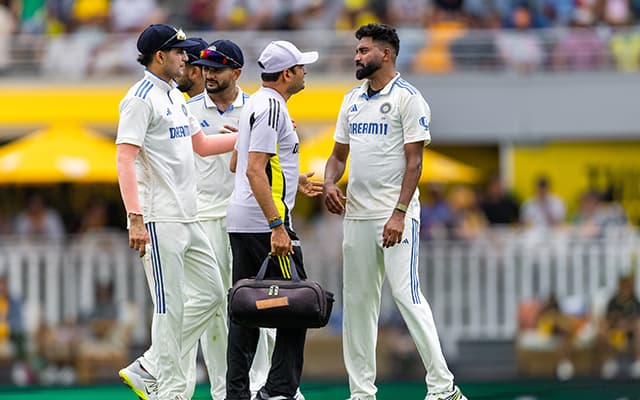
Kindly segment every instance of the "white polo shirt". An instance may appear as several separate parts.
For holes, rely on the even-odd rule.
[[[234,174],[228,169],[232,152],[204,157],[195,154],[196,168],[198,172],[198,196],[197,200],[198,216],[200,220],[206,220],[222,218],[226,216],[227,205],[234,186]],[[187,104],[190,110],[200,123],[201,128],[205,135],[219,135],[224,125],[238,126],[242,108],[249,96],[238,87],[238,94],[232,105],[227,110],[219,110],[206,91],[188,100]]]
[[[237,169],[235,176],[235,185],[227,211],[227,232],[244,233],[264,233],[271,232],[266,217],[255,199],[246,175],[249,152],[267,153],[272,155],[266,167],[266,171],[271,188],[271,195],[278,211],[286,226],[292,230],[291,211],[294,207],[299,175],[299,162],[298,158],[299,140],[288,112],[284,98],[276,90],[263,87],[251,96],[243,108],[239,126],[239,135],[235,146],[238,152]]]
[[[116,144],[126,143],[140,147],[140,151],[135,161],[139,197],[145,222],[197,222],[196,191],[197,178],[191,136],[201,130],[198,121],[188,110],[183,94],[178,90],[174,81],[169,83],[145,69],[145,77],[132,86],[119,105],[120,116],[116,140]]]
[[[404,144],[422,141],[427,145],[430,141],[430,108],[420,92],[397,74],[379,93],[369,99],[367,92],[369,84],[368,80],[345,95],[338,117],[334,138],[336,142],[350,145],[350,161],[345,219],[368,219],[389,218],[398,201],[402,182],[406,166]],[[417,188],[408,207],[407,215],[418,220],[420,215],[419,192]]]

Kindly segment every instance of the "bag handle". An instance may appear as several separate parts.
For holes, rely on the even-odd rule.
[[[263,262],[256,276],[256,280],[264,280],[270,259],[272,255],[269,253]],[[297,270],[297,267],[293,258],[292,255],[288,255],[291,267],[291,281],[299,281],[301,280]]]

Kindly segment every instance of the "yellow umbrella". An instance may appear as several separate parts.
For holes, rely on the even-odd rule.
[[[437,182],[442,183],[477,183],[480,179],[482,175],[478,168],[472,167],[431,150],[424,149],[422,171],[419,183]],[[314,171],[318,177],[322,177],[324,173],[324,166],[332,151],[334,142],[333,137],[333,127],[325,131],[308,140],[303,140],[300,149],[300,172]],[[340,182],[347,183],[347,174],[345,173]]]
[[[419,183],[437,182],[440,183],[465,183],[469,184],[478,183],[482,176],[481,172],[477,168],[470,166],[439,153],[425,148],[423,156],[422,172]]]
[[[58,124],[31,134],[24,138],[19,139],[0,148],[0,183],[15,183],[19,184],[38,183],[83,182],[107,183],[117,181],[117,174],[115,165],[116,153],[116,146],[113,140],[106,139],[97,133],[78,125],[72,124]]]

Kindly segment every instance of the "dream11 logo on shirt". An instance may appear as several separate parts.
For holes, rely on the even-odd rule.
[[[185,126],[171,127],[169,129],[170,139],[172,139],[191,136],[190,135],[190,129],[188,125],[183,125]]]

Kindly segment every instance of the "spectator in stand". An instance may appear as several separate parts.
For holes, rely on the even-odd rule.
[[[613,29],[609,41],[609,46],[614,64],[618,70],[630,72],[640,70],[640,33],[633,29],[630,29],[633,23],[633,17],[630,0],[598,0],[596,3],[596,11],[601,21]]]
[[[608,379],[613,378],[618,372],[618,363],[616,359],[621,353],[632,351],[634,359],[629,372],[634,379],[640,379],[640,303],[634,289],[635,281],[635,273],[619,277],[618,287],[608,304],[605,318],[602,322],[600,335],[604,358],[601,370],[602,377]]]
[[[216,11],[215,27],[219,30],[263,30],[274,29],[275,25],[275,13],[279,8],[279,0],[219,0]]]
[[[550,192],[550,184],[547,177],[542,176],[537,179],[536,184],[535,194],[522,205],[521,210],[521,222],[528,227],[542,227],[547,228],[561,225],[564,221],[566,214],[566,206],[563,200]]]
[[[432,239],[442,239],[447,237],[447,231],[450,225],[452,218],[452,214],[451,209],[445,198],[444,192],[444,188],[441,184],[433,183],[427,186],[426,201],[422,203],[420,214],[421,221],[420,231],[423,238]]]
[[[77,0],[66,8],[61,7],[57,12],[67,14],[59,14],[56,18],[61,18],[60,23],[64,21],[67,35],[58,35],[48,41],[46,52],[42,58],[50,61],[42,64],[42,71],[49,75],[54,76],[67,73],[71,76],[82,77],[89,71],[94,60],[90,55],[106,41],[113,40],[106,35],[109,27],[109,4],[107,0]]]
[[[527,4],[521,4],[514,8],[510,16],[509,23],[514,29],[505,29],[498,32],[496,39],[496,43],[499,55],[506,68],[517,72],[528,73],[538,70],[544,65],[545,57],[544,51],[540,37],[537,33],[532,30],[533,26],[533,16],[531,10]]]
[[[613,186],[609,186],[602,195],[600,199],[600,206],[598,209],[596,217],[603,229],[616,226],[621,227],[627,226],[628,222],[628,218],[623,207],[616,199],[619,195],[617,195],[616,190]]]
[[[555,368],[556,377],[561,380],[567,380],[573,377],[575,369],[571,360],[574,350],[590,339],[586,326],[584,313],[585,314],[586,307],[581,299],[567,297],[561,304],[553,292],[543,301],[524,302],[520,306],[519,315],[521,324],[517,342],[518,351],[531,352],[544,351],[556,354],[550,359],[558,359]],[[527,312],[532,312],[533,324],[529,326],[526,325]]]
[[[375,13],[373,1],[367,0],[341,0],[342,7],[336,20],[335,27],[338,30],[351,30],[363,25],[380,22],[379,16]]]
[[[138,55],[136,43],[137,35],[131,34],[143,31],[149,25],[163,22],[166,18],[166,12],[158,6],[157,0],[110,0],[109,11],[110,16],[108,29],[113,33],[94,48],[86,66],[86,74],[93,77],[104,75],[111,76],[126,73],[132,73],[139,70],[139,64],[135,61]]]
[[[216,15],[216,1],[206,0],[189,0],[188,6],[189,30],[200,31],[208,31],[217,29],[214,22]]]
[[[11,296],[8,287],[7,276],[3,273],[0,277],[0,358],[9,357],[13,359],[14,363],[12,370],[12,378],[15,384],[22,385],[28,383],[31,372],[26,362],[27,343],[24,324],[23,305],[21,301]]]
[[[43,198],[38,192],[32,192],[28,196],[26,209],[18,214],[15,221],[15,233],[22,236],[35,237],[44,239],[59,240],[63,239],[65,235],[65,228],[58,212],[46,206]]]
[[[304,20],[301,29],[311,30],[326,29],[334,29],[337,16],[341,9],[341,3],[331,0],[306,0],[304,8],[298,13],[302,15]]]
[[[495,33],[500,29],[501,23],[500,15],[496,11],[491,9],[485,10],[480,7],[485,7],[484,0],[477,0],[477,3],[465,1],[468,25],[469,28],[464,35],[452,41],[450,48],[457,71],[472,70],[495,71],[499,63],[498,53],[495,41]]]
[[[459,186],[452,189],[449,195],[449,203],[451,210],[452,219],[451,223],[452,233],[454,239],[468,240],[477,238],[486,230],[488,223],[482,211],[479,206],[476,194],[471,188],[463,186]]]
[[[42,34],[46,32],[48,11],[47,13],[47,0],[38,0],[24,1],[10,0],[12,10],[15,16],[16,15],[19,22],[19,29],[21,33],[32,34]]]
[[[278,9],[278,13],[275,16],[275,23],[276,29],[281,30],[321,29],[332,29],[335,23],[335,18],[337,14],[339,4],[336,2],[330,2],[330,0],[296,0],[292,1],[286,0],[279,0],[281,4]]]
[[[606,23],[606,25],[614,27],[623,27],[633,23],[633,15],[631,9],[631,4],[630,0],[596,0],[595,3],[596,11],[598,14],[600,20]]]
[[[513,196],[506,192],[505,188],[499,175],[493,175],[488,182],[480,202],[480,207],[489,224],[494,225],[511,225],[519,222],[519,206]]]
[[[386,16],[389,24],[399,28],[423,28],[426,24],[428,16],[428,2],[421,0],[395,0],[393,1],[387,1],[386,8]]]
[[[111,0],[110,9],[112,31],[121,32],[136,33],[145,29],[148,25],[161,22],[166,19],[165,11],[159,7],[156,0]]]
[[[632,72],[640,70],[640,33],[633,30],[622,30],[612,34],[609,40],[609,46],[614,64],[617,70],[627,72]]]
[[[77,32],[79,30],[86,34],[92,31],[95,31],[103,33],[107,31],[109,20],[109,4],[108,0],[76,0],[71,7],[71,16],[72,30]]]
[[[589,238],[598,237],[601,232],[601,227],[597,217],[599,206],[600,208],[600,196],[596,191],[589,190],[583,194],[580,198],[578,209],[574,216],[572,218],[571,223],[576,227],[578,236],[580,237]]]
[[[93,196],[86,202],[85,210],[78,224],[78,233],[97,233],[109,230],[109,204],[102,198],[98,196]]]
[[[462,0],[453,0],[449,3],[443,0],[433,7],[428,19],[428,28],[425,32],[427,36],[426,41],[426,45],[418,51],[412,65],[412,72],[421,73],[448,73],[453,71],[454,66],[454,62],[450,46],[456,39],[463,37],[467,30],[467,25],[464,13],[461,9]]]
[[[11,64],[11,53],[10,55],[12,35],[16,27],[14,18],[8,6],[8,0],[2,0],[0,3],[0,74],[2,74],[10,68]]]
[[[597,32],[593,29],[595,20],[594,16],[590,9],[586,8],[576,8],[571,21],[571,29],[559,40],[552,53],[552,67],[554,70],[581,71],[596,71],[601,69],[606,65],[608,57],[606,45]]]

